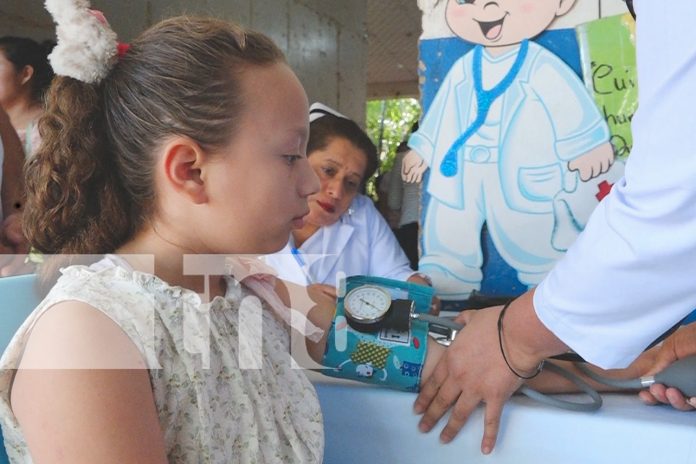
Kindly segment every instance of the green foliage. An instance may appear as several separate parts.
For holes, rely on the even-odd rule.
[[[392,168],[397,147],[408,135],[413,124],[418,120],[420,113],[420,106],[417,100],[412,98],[402,98],[387,100],[374,100],[367,103],[366,129],[368,134],[378,148],[380,159],[379,174],[384,173]],[[369,179],[367,186],[368,193],[371,197],[376,198],[376,190],[375,179]]]

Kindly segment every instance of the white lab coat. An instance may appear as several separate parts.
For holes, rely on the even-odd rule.
[[[405,280],[413,274],[406,256],[385,220],[375,207],[371,199],[359,194],[353,201],[349,210],[334,224],[321,228],[300,246],[296,257],[292,252],[292,241],[280,252],[266,257],[266,262],[274,268],[281,279],[303,285],[314,283],[336,285],[337,274],[342,273],[346,276],[357,275],[368,275]]]
[[[542,322],[563,341],[590,362],[608,368],[626,366],[652,341],[696,307],[696,137],[696,29],[692,25],[696,12],[696,3],[692,0],[671,0],[667,3],[650,0],[636,0],[639,91],[640,106],[633,120],[634,147],[626,165],[624,179],[617,183],[593,213],[584,231],[565,256],[538,287],[534,299],[536,312]]]

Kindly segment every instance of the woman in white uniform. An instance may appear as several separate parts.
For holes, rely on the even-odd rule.
[[[369,198],[362,194],[366,180],[372,176],[378,167],[378,159],[375,146],[364,131],[353,121],[323,105],[315,103],[310,109],[310,135],[307,150],[309,162],[320,180],[321,190],[308,198],[310,211],[305,218],[304,228],[294,230],[287,246],[280,252],[267,257],[267,262],[276,269],[281,279],[302,285],[319,284],[334,287],[338,276],[369,275],[428,284],[422,276],[411,269],[406,256],[388,225]]]
[[[640,107],[632,122],[634,145],[623,177],[595,210],[583,233],[536,290],[529,291],[503,309],[499,307],[480,310],[461,331],[416,401],[415,411],[424,414],[418,428],[429,432],[452,405],[454,410],[440,436],[443,442],[451,442],[478,404],[485,403],[485,424],[481,452],[490,453],[495,445],[503,405],[524,379],[539,373],[542,359],[571,349],[593,364],[606,368],[623,367],[635,359],[648,344],[696,308],[696,282],[693,277],[696,260],[696,144],[693,133],[696,122],[696,30],[693,26],[696,4],[691,0],[674,0],[667,3],[642,0],[636,2],[637,22],[637,54]],[[681,329],[662,346],[658,359],[651,369],[653,374],[677,359],[696,354],[696,324]],[[640,395],[649,403],[662,402],[684,410],[694,410],[695,398],[686,399],[678,390],[655,384]]]

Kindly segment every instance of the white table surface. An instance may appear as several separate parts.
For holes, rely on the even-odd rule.
[[[478,408],[453,443],[446,445],[439,444],[438,436],[441,425],[427,435],[417,431],[418,417],[411,412],[415,394],[372,387],[341,381],[310,373],[310,378],[317,388],[323,411],[326,435],[325,464],[358,463],[515,463],[557,463],[562,464],[615,463],[696,464],[696,412],[686,413],[662,406],[645,406],[634,394],[603,394],[604,404],[600,410],[592,413],[572,412],[542,405],[522,396],[515,396],[505,409],[497,447],[491,455],[485,456],[479,452],[483,426],[483,409]]]

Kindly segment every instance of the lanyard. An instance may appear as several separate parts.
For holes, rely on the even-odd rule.
[[[519,73],[528,51],[528,40],[524,39],[521,43],[516,59],[509,71],[498,84],[488,91],[483,88],[482,69],[482,58],[483,46],[479,45],[474,48],[473,63],[474,86],[477,104],[477,114],[475,119],[464,132],[455,141],[447,152],[440,165],[440,171],[444,177],[453,177],[457,172],[458,167],[457,154],[469,138],[479,130],[484,124],[490,109],[495,100],[508,90]]]
[[[291,253],[299,266],[307,282],[307,285],[314,283],[312,278],[309,272],[309,268],[306,263],[302,255],[300,250],[294,246],[291,246]]]

